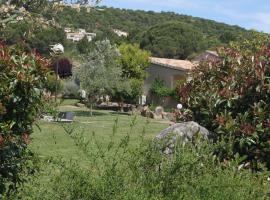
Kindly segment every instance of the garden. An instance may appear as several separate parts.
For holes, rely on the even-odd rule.
[[[158,79],[152,87],[153,92],[162,98],[171,95],[181,102],[174,114],[173,124],[170,120],[148,118],[147,114],[142,117],[143,110],[138,106],[130,112],[124,112],[124,106],[131,103],[136,107],[137,98],[142,94],[143,81],[147,75],[145,69],[149,64],[149,52],[141,49],[137,44],[113,44],[107,39],[94,42],[88,52],[80,58],[79,67],[73,68],[68,56],[64,52],[64,47],[60,44],[54,45],[47,56],[31,48],[24,42],[12,45],[0,44],[0,199],[42,199],[121,200],[139,199],[143,200],[196,199],[236,199],[270,199],[270,121],[269,117],[270,105],[270,37],[266,34],[253,32],[248,36],[217,49],[220,60],[200,62],[191,72],[189,77],[172,91],[167,89]],[[1,28],[5,28],[6,24],[14,21],[12,14],[22,13],[29,21],[38,19],[32,9],[38,9],[42,4],[32,8],[30,4],[23,9],[16,10],[20,2],[8,7],[1,12]],[[109,96],[111,101],[117,102],[118,111],[98,109],[98,104]],[[59,120],[60,112],[69,112],[74,114],[72,120],[66,121]],[[199,130],[192,127],[186,132],[187,124],[198,124]]]

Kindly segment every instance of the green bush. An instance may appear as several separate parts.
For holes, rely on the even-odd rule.
[[[223,159],[229,159],[236,153],[247,157],[247,161],[251,161],[253,169],[258,169],[257,162],[265,163],[270,167],[270,124],[269,116],[270,112],[270,69],[269,65],[270,61],[270,37],[262,34],[254,33],[249,39],[238,43],[233,43],[227,48],[218,49],[221,60],[217,62],[202,63],[193,71],[191,80],[181,87],[179,93],[181,100],[192,112],[194,120],[216,133],[218,140],[225,140],[225,145],[220,147],[217,151]],[[225,146],[228,141],[233,141],[232,147]]]
[[[62,92],[64,97],[71,98],[79,98],[79,91],[80,89],[79,84],[78,86],[74,80],[65,80],[63,86],[63,90]]]
[[[54,72],[50,72],[48,73],[47,74],[46,87],[47,91],[51,92],[51,93],[55,94],[56,91],[57,93],[58,95],[62,90],[63,92],[64,84],[63,86],[63,81],[59,78],[57,78]]]
[[[253,174],[247,170],[238,170],[238,165],[241,161],[240,157],[236,155],[233,160],[227,163],[220,163],[216,156],[212,153],[215,148],[212,144],[202,142],[195,145],[191,144],[183,145],[179,140],[174,149],[174,154],[167,156],[161,153],[162,146],[166,144],[167,140],[160,142],[146,142],[144,139],[145,132],[141,137],[141,141],[135,147],[131,147],[129,142],[131,132],[127,133],[120,142],[116,142],[114,138],[118,128],[116,123],[109,145],[105,146],[98,142],[94,134],[90,140],[86,141],[82,133],[78,132],[74,132],[75,128],[71,125],[63,125],[66,131],[74,141],[77,146],[88,156],[89,161],[89,165],[82,167],[75,161],[66,162],[54,159],[44,162],[45,171],[35,174],[35,177],[28,177],[28,182],[22,186],[12,198],[15,199],[42,199],[46,200],[63,199],[99,200],[118,199],[125,200],[136,199],[140,200],[159,199],[201,199],[230,200],[265,199],[269,198],[269,183],[267,180],[267,173],[262,173]],[[131,124],[131,129],[134,124],[133,120]]]
[[[165,97],[172,96],[172,95],[174,91],[174,90],[171,89],[164,86],[164,81],[162,79],[158,78],[156,78],[152,84],[150,89],[151,93],[158,96],[159,97]]]
[[[25,160],[24,156],[26,147],[30,142],[30,135],[32,131],[32,126],[42,107],[43,98],[43,90],[46,79],[46,75],[48,68],[48,61],[35,53],[31,53],[27,54],[23,52],[17,47],[13,48],[0,44],[0,126],[0,195],[6,190],[14,188],[21,179],[18,174],[22,168],[22,164]]]

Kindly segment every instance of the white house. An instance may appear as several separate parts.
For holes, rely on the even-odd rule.
[[[81,40],[82,40],[85,36],[90,43],[96,36],[96,33],[89,33],[85,31],[87,30],[83,29],[79,29],[75,32],[72,31],[71,28],[65,28],[66,36],[66,37],[68,40],[72,40],[73,42],[77,42]]]
[[[116,34],[120,37],[128,37],[129,33],[128,32],[122,31],[118,29],[113,29],[113,32]]]

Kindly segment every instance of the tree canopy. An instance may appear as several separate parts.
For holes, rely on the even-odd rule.
[[[207,41],[203,34],[199,30],[199,29],[195,27],[185,23],[173,22],[170,22],[158,25],[157,25],[149,29],[143,36],[140,45],[144,49],[146,49],[152,52],[156,56],[161,57],[174,58],[185,59],[193,53],[196,53],[204,49],[208,48],[206,44]]]

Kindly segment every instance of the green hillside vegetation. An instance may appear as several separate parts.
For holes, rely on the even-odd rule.
[[[141,47],[150,51],[156,56],[160,57],[175,58],[185,59],[186,58],[193,53],[199,52],[208,47],[207,43],[208,41],[206,37],[201,33],[199,29],[191,25],[184,23],[174,22],[166,23],[154,26],[147,31],[143,36],[141,42]]]
[[[129,10],[103,7],[103,10],[97,9],[92,9],[89,13],[83,9],[79,12],[70,8],[66,8],[59,12],[55,19],[62,27],[85,28],[87,31],[96,32],[98,35],[97,39],[101,39],[107,38],[111,41],[119,44],[123,42],[138,43],[141,47],[151,51],[154,56],[185,59],[195,53],[210,49],[220,45],[227,44],[231,41],[236,41],[239,37],[247,35],[248,31],[243,28],[236,26],[231,26],[226,24],[200,18],[168,12],[157,13],[152,11]],[[121,38],[112,32],[113,28],[128,32],[130,37],[126,38]],[[53,17],[51,15],[47,13],[47,17]]]
[[[89,12],[83,7],[80,12],[69,7],[64,7],[55,12],[55,10],[47,10],[41,15],[47,20],[51,20],[55,22],[57,28],[46,30],[46,27],[38,27],[38,24],[26,24],[22,21],[15,25],[11,24],[3,30],[0,31],[0,39],[5,41],[9,44],[16,43],[19,41],[25,41],[35,47],[43,54],[48,54],[48,45],[54,43],[58,40],[64,44],[67,50],[76,56],[81,53],[85,53],[83,49],[87,49],[87,45],[91,46],[91,44],[76,45],[76,44],[64,40],[63,30],[66,26],[75,29],[82,28],[89,32],[95,32],[97,36],[94,41],[108,39],[113,43],[119,44],[126,43],[135,43],[139,44],[141,48],[151,51],[153,56],[185,59],[197,53],[223,45],[236,40],[250,32],[238,26],[232,26],[210,20],[184,15],[177,14],[170,12],[164,12],[158,13],[151,11],[129,10],[112,8],[100,7],[93,9]],[[118,29],[130,33],[127,38],[117,36],[112,29]],[[32,35],[27,31],[30,26],[32,30]]]

